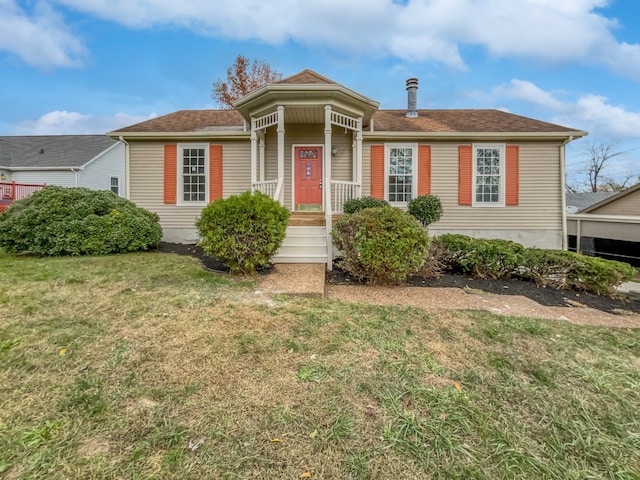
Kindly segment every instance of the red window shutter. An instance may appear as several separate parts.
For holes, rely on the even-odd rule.
[[[223,149],[222,145],[218,145],[210,144],[209,161],[210,161],[209,176],[210,202],[222,198],[222,194],[223,180],[222,176],[223,172],[223,164],[222,160]]]
[[[418,195],[427,195],[431,193],[431,145],[418,145]]]
[[[459,205],[465,205],[472,206],[472,156],[472,145],[459,145],[459,199],[458,201]]]
[[[177,196],[177,144],[166,144],[164,147],[164,204],[176,204]]]
[[[384,186],[385,182],[384,159],[384,145],[371,145],[371,197],[380,199],[384,199]]]
[[[517,206],[519,203],[519,145],[508,145],[506,148],[506,170],[505,175],[506,179],[505,184],[506,185],[505,192],[505,202],[506,206]]]

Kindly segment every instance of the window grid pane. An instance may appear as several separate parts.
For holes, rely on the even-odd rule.
[[[400,148],[394,147],[389,150],[389,202],[407,202],[412,199],[413,171],[413,148]]]
[[[182,178],[183,192],[183,201],[188,202],[204,202],[206,198],[205,156],[205,149],[201,148],[183,148]]]
[[[476,152],[476,170],[475,174],[476,186],[476,202],[481,203],[499,203],[500,193],[499,189],[500,183],[500,150],[493,148],[478,148]]]

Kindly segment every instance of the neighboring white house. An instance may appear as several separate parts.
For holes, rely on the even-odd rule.
[[[14,182],[24,184],[38,184],[57,185],[67,187],[85,187],[96,190],[111,190],[121,196],[125,196],[125,148],[123,143],[104,135],[57,135],[53,136],[0,136],[0,182]]]

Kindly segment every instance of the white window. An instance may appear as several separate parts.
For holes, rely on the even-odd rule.
[[[207,144],[182,144],[178,146],[178,204],[201,205],[206,205],[208,196],[209,156],[209,149]]]
[[[110,176],[110,190],[116,194],[116,195],[120,195],[119,184],[119,177],[112,176],[111,178]]]
[[[385,198],[393,205],[399,204],[404,205],[416,196],[417,186],[417,145],[395,144],[387,144],[385,150],[385,169],[386,173],[385,190]]]
[[[505,206],[505,146],[501,144],[476,144],[473,148],[473,206]]]

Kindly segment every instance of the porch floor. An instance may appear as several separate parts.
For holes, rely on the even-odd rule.
[[[297,212],[293,212],[289,219],[288,226],[325,226],[326,224],[325,216],[323,212],[299,212],[295,211]]]

